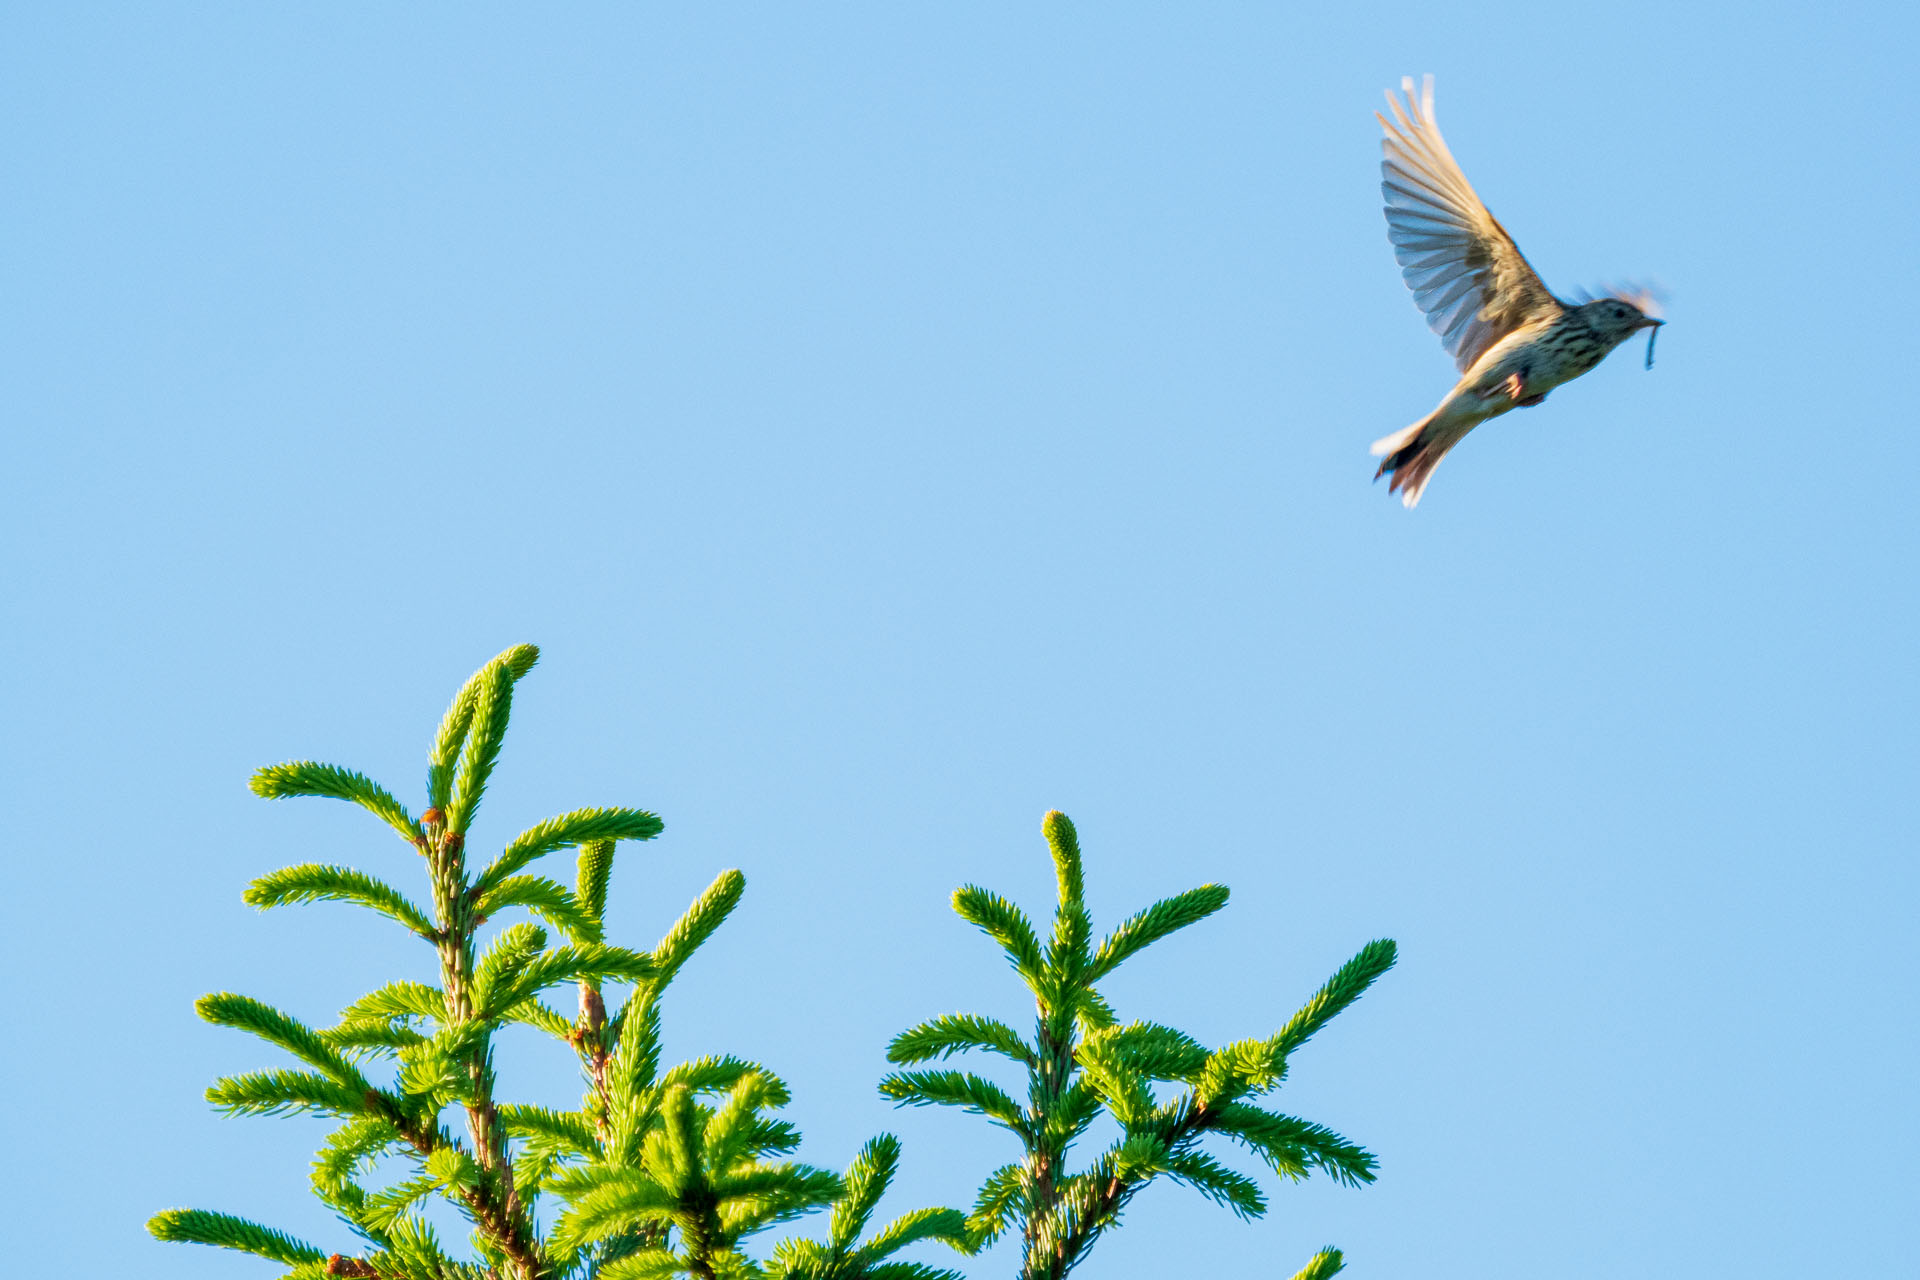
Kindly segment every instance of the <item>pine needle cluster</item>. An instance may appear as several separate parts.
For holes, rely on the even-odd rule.
[[[156,1238],[233,1248],[280,1264],[284,1280],[666,1280],[962,1280],[957,1272],[897,1256],[929,1241],[970,1256],[1009,1230],[1020,1233],[1024,1278],[1065,1276],[1145,1185],[1162,1177],[1194,1187],[1245,1218],[1265,1212],[1259,1186],[1201,1150],[1213,1134],[1241,1143],[1286,1178],[1322,1171],[1347,1184],[1373,1180],[1374,1157],[1326,1129],[1254,1105],[1284,1079],[1288,1056],[1394,963],[1393,943],[1371,943],[1276,1035],[1208,1050],[1181,1032],[1154,1023],[1121,1023],[1094,986],[1141,949],[1223,907],[1228,891],[1211,884],[1154,904],[1093,944],[1075,831],[1062,814],[1045,822],[1060,887],[1052,939],[1043,946],[1028,919],[1008,901],[971,886],[955,894],[955,910],[997,940],[1034,996],[1039,1016],[1030,1041],[998,1021],[963,1014],[936,1019],[896,1036],[888,1057],[904,1067],[978,1049],[1015,1061],[1029,1077],[1024,1105],[984,1077],[954,1070],[912,1070],[886,1076],[880,1091],[900,1103],[960,1106],[1013,1133],[1022,1156],[987,1176],[971,1213],[929,1207],[873,1228],[876,1208],[900,1166],[901,1144],[890,1134],[872,1138],[843,1173],[791,1160],[802,1135],[778,1114],[791,1100],[781,1078],[757,1062],[722,1054],[670,1065],[662,1060],[662,1000],[672,980],[742,900],[744,876],[723,871],[648,952],[607,943],[604,923],[616,848],[661,834],[660,818],[632,808],[581,808],[529,828],[484,862],[472,858],[466,839],[501,752],[515,689],[539,655],[522,645],[487,663],[458,693],[434,737],[419,815],[360,772],[301,760],[259,770],[251,786],[262,797],[321,796],[356,803],[400,836],[424,868],[424,900],[357,868],[309,863],[262,875],[244,896],[260,909],[323,901],[348,902],[381,915],[434,950],[440,982],[393,981],[351,1002],[332,1026],[315,1028],[251,996],[216,992],[196,1004],[201,1018],[264,1039],[296,1063],[216,1080],[206,1097],[232,1115],[313,1114],[338,1122],[312,1164],[311,1187],[353,1237],[348,1248],[331,1252],[245,1218],[197,1209],[166,1210],[148,1223]],[[579,1108],[565,1112],[503,1100],[494,1063],[494,1039],[510,1025],[530,1026],[564,1047],[587,1085]],[[1120,1138],[1082,1170],[1068,1171],[1069,1148],[1102,1116],[1117,1124]],[[822,1210],[828,1214],[826,1239],[789,1238],[756,1253],[760,1233]],[[443,1243],[424,1210],[433,1201],[450,1203],[470,1228],[465,1248]],[[572,885],[528,871],[542,859],[574,850]],[[1339,1253],[1320,1253],[1295,1280],[1321,1280],[1340,1269]],[[491,925],[512,908],[529,918]],[[551,1002],[571,987],[573,1010]]]

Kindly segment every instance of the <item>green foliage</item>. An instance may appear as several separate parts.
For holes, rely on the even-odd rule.
[[[1145,1079],[1155,1081],[1186,1081],[1203,1069],[1210,1056],[1205,1047],[1185,1033],[1154,1023],[1136,1022],[1124,1027],[1110,1027],[1086,1035],[1083,1052],[1104,1054],[1115,1058],[1129,1071]]]
[[[471,983],[471,999],[478,1019],[484,1021],[532,993],[523,990],[521,984],[530,966],[541,957],[547,946],[547,934],[535,925],[523,923],[503,929],[480,958]]]
[[[202,997],[195,1006],[202,1018],[211,1023],[249,1031],[284,1049],[319,1069],[336,1084],[363,1096],[371,1087],[367,1080],[321,1035],[289,1016],[251,998],[230,993],[219,993]]]
[[[584,922],[583,931],[574,937],[577,942],[603,942],[604,913],[610,885],[615,841],[608,839],[595,839],[582,842],[577,862],[576,904]]]
[[[1098,947],[1085,976],[1087,982],[1101,981],[1128,958],[1174,932],[1207,917],[1226,905],[1230,893],[1224,886],[1205,885],[1154,904],[1123,923]]]
[[[652,976],[654,970],[650,957],[618,947],[594,944],[583,946],[566,946],[534,955],[489,991],[484,1016],[501,1016],[546,988],[568,981],[605,981],[640,982]]]
[[[591,1123],[577,1113],[559,1112],[536,1106],[511,1104],[500,1107],[501,1120],[512,1135],[545,1143],[556,1148],[563,1148],[570,1154],[589,1158],[599,1151],[598,1138]]]
[[[975,1251],[964,1216],[952,1209],[934,1208],[913,1211],[893,1221],[862,1243],[860,1238],[897,1171],[901,1144],[892,1134],[881,1134],[865,1145],[842,1179],[842,1189],[833,1204],[828,1241],[790,1240],[777,1247],[773,1256],[778,1275],[797,1280],[963,1280],[957,1272],[891,1259],[900,1249],[926,1241],[939,1241],[967,1254]]]
[[[575,941],[596,943],[602,940],[597,936],[585,936],[595,931],[596,925],[581,908],[573,892],[553,880],[531,876],[513,876],[478,896],[474,910],[482,922],[511,907],[525,907],[537,914]]]
[[[1029,1171],[1025,1163],[1014,1163],[1001,1166],[988,1175],[978,1192],[973,1210],[967,1217],[967,1232],[978,1247],[994,1241],[1021,1217],[1032,1210],[1034,1202],[1030,1194]]]
[[[396,921],[435,947],[441,982],[393,981],[352,1001],[332,1027],[314,1028],[250,996],[216,992],[196,1006],[206,1020],[252,1033],[295,1058],[302,1068],[260,1071],[216,1080],[207,1098],[233,1115],[321,1114],[339,1122],[315,1158],[311,1187],[359,1236],[358,1252],[332,1256],[267,1227],[218,1213],[171,1209],[148,1223],[156,1238],[243,1249],[284,1265],[291,1280],[343,1275],[398,1280],[615,1280],[676,1275],[744,1280],[782,1275],[783,1244],[767,1262],[748,1255],[748,1242],[774,1226],[841,1202],[848,1187],[836,1174],[789,1160],[802,1135],[776,1113],[790,1101],[786,1085],[756,1061],[719,1053],[668,1066],[661,1062],[661,1004],[670,983],[740,903],[746,882],[738,871],[723,871],[648,954],[606,943],[605,915],[617,842],[657,837],[661,819],[636,807],[581,808],[526,829],[473,875],[465,840],[501,756],[516,682],[532,669],[538,650],[523,645],[497,656],[462,687],[441,723],[428,759],[427,804],[418,821],[385,789],[353,770],[304,761],[260,770],[252,785],[263,797],[322,796],[355,801],[401,833],[423,856],[429,910],[386,881],[348,866],[302,865],[268,873],[249,886],[245,900],[261,908],[322,900],[353,902]],[[499,1099],[492,1042],[516,1022],[546,1033],[590,1083],[579,1110],[564,1111]],[[919,1210],[862,1243],[845,1240],[828,1275],[886,1280],[950,1275],[891,1255],[917,1242],[965,1243],[963,1218],[953,1210]],[[471,1258],[452,1258],[421,1214],[432,1200],[450,1201],[473,1226]],[[889,1138],[856,1160],[862,1227],[899,1159]],[[574,886],[521,871],[537,859],[577,846]],[[563,983],[577,987],[581,1014],[568,1018],[540,997]],[[494,915],[522,907],[564,938],[526,920],[485,929]],[[608,1008],[608,985],[632,989],[622,1004]]]
[[[1051,813],[1042,827],[1055,871],[1057,903],[1049,942],[1043,948],[1029,919],[1007,899],[973,885],[955,892],[954,910],[998,942],[1036,1002],[1036,1028],[1030,1041],[993,1019],[961,1014],[939,1017],[900,1034],[889,1047],[889,1061],[902,1066],[978,1049],[1012,1059],[1026,1069],[1027,1106],[987,1080],[959,1071],[902,1071],[882,1080],[881,1094],[901,1104],[954,1106],[986,1117],[1018,1138],[1022,1157],[987,1176],[965,1225],[978,1246],[1019,1228],[1024,1280],[1056,1280],[1071,1271],[1119,1218],[1132,1197],[1158,1178],[1188,1186],[1245,1219],[1264,1215],[1268,1205],[1258,1182],[1202,1149],[1209,1136],[1220,1135],[1249,1149],[1276,1173],[1298,1179],[1318,1170],[1349,1186],[1373,1181],[1376,1161],[1365,1150],[1321,1126],[1256,1107],[1246,1100],[1277,1088],[1285,1078],[1289,1055],[1357,998],[1395,962],[1391,941],[1369,943],[1279,1033],[1210,1050],[1187,1034],[1150,1020],[1122,1024],[1095,985],[1148,946],[1222,909],[1230,896],[1224,886],[1204,885],[1156,902],[1124,921],[1095,947],[1085,902],[1084,861],[1075,827],[1063,814]],[[1072,1147],[1102,1115],[1118,1129],[1119,1138],[1076,1173],[1068,1164]],[[1341,1266],[1337,1251],[1317,1255],[1301,1277],[1328,1277]]]
[[[891,1043],[887,1053],[888,1061],[898,1065],[907,1065],[935,1058],[945,1059],[957,1053],[975,1049],[997,1053],[1027,1065],[1035,1065],[1038,1054],[1010,1026],[993,1019],[971,1015],[945,1015],[900,1033]]]
[[[514,677],[510,666],[502,661],[491,664],[478,678],[472,720],[461,761],[457,782],[447,812],[446,827],[453,832],[464,833],[469,829],[503,745],[510,714]]]
[[[456,695],[439,728],[430,756],[427,791],[430,808],[443,809],[450,803],[453,781],[453,770],[470,730],[479,687],[492,678],[495,667],[506,662],[516,650],[510,650],[495,659],[469,679]]]
[[[1013,967],[1030,985],[1040,980],[1048,968],[1031,921],[1009,901],[971,884],[955,891],[952,901],[954,912],[975,925],[1001,945]]]
[[[307,864],[263,874],[244,894],[258,908],[332,899],[362,906],[398,923],[434,948],[439,984],[397,979],[350,1002],[332,1027],[316,1028],[254,997],[221,991],[197,1003],[203,1019],[260,1037],[298,1064],[218,1079],[206,1093],[213,1106],[237,1115],[316,1114],[337,1122],[313,1161],[311,1188],[355,1233],[354,1253],[330,1254],[271,1228],[216,1212],[169,1209],[148,1223],[157,1239],[241,1249],[287,1267],[286,1280],[342,1276],[414,1280],[960,1280],[959,1273],[900,1255],[935,1243],[969,1256],[1009,1231],[1019,1232],[1024,1280],[1065,1276],[1118,1221],[1132,1196],[1158,1178],[1189,1187],[1246,1219],[1268,1208],[1260,1184],[1201,1146],[1216,1135],[1289,1180],[1320,1173],[1354,1186],[1375,1178],[1374,1157],[1331,1130],[1256,1104],[1285,1080],[1290,1056],[1394,964],[1392,942],[1370,943],[1276,1033],[1212,1049],[1163,1023],[1121,1020],[1096,985],[1145,948],[1224,907],[1228,890],[1208,884],[1147,906],[1097,942],[1085,901],[1085,864],[1074,825],[1056,812],[1043,825],[1059,899],[1046,939],[1012,901],[973,885],[954,893],[954,910],[999,944],[1036,1003],[1032,1036],[990,1017],[955,1012],[900,1032],[888,1051],[882,1093],[900,1104],[958,1107],[1012,1133],[1020,1154],[985,1177],[970,1212],[925,1207],[873,1226],[902,1160],[897,1138],[876,1136],[841,1175],[792,1160],[802,1134],[780,1115],[790,1090],[762,1063],[725,1052],[665,1063],[662,1010],[672,982],[741,903],[746,881],[738,870],[722,871],[647,953],[607,943],[606,916],[617,842],[660,835],[660,818],[636,807],[580,808],[524,830],[488,861],[474,860],[466,839],[502,754],[516,683],[534,667],[539,651],[519,645],[484,665],[453,699],[429,751],[425,807],[417,820],[383,787],[351,769],[303,761],[261,769],[252,786],[262,797],[321,796],[354,801],[400,833],[421,854],[426,899],[350,866]],[[578,1068],[588,1087],[577,1110],[510,1102],[500,1096],[493,1044],[508,1025],[533,1027]],[[983,1051],[1025,1074],[1024,1101],[983,1075],[922,1065]],[[433,1202],[450,1203],[473,1229],[466,1257],[450,1254],[426,1219]],[[788,1238],[758,1252],[763,1232],[828,1209],[825,1239]],[[1069,1152],[1104,1117],[1116,1135],[1079,1170]],[[578,849],[571,885],[524,868],[568,848]],[[1294,1280],[1326,1280],[1342,1267],[1339,1252],[1323,1250]],[[576,988],[577,1017],[542,998],[562,984]],[[517,907],[540,921],[493,919]]]
[[[261,768],[251,779],[250,786],[256,795],[271,799],[307,796],[335,798],[357,803],[385,821],[410,842],[418,837],[419,831],[411,817],[397,799],[373,781],[354,771],[307,761],[297,761]]]
[[[370,1109],[367,1092],[353,1089],[325,1076],[313,1073],[279,1070],[253,1073],[220,1079],[206,1091],[208,1102],[229,1113],[239,1115],[271,1115],[304,1111],[341,1116],[356,1116]]]
[[[1345,1185],[1356,1186],[1374,1181],[1376,1162],[1372,1155],[1322,1126],[1241,1103],[1220,1103],[1207,1119],[1207,1127],[1235,1139],[1258,1154],[1275,1172],[1293,1179],[1305,1179],[1315,1168]]]
[[[677,921],[652,951],[661,983],[670,981],[693,952],[707,941],[738,904],[744,894],[745,878],[736,869],[721,873]]]
[[[431,918],[395,888],[370,875],[349,868],[308,864],[286,868],[258,878],[243,894],[244,901],[263,910],[282,905],[323,900],[354,902],[391,918],[425,939],[433,939],[437,932]]]
[[[448,1020],[445,998],[442,991],[417,982],[396,981],[367,994],[348,1006],[341,1015],[343,1023],[365,1019],[422,1018],[445,1024]]]
[[[1076,830],[1065,814],[1055,810],[1043,817],[1043,835],[1047,842],[1056,873],[1058,899],[1062,909],[1070,911],[1082,908],[1084,904],[1084,870]]]
[[[551,853],[579,845],[621,840],[648,840],[663,831],[663,823],[656,815],[642,810],[618,808],[580,809],[542,823],[517,836],[478,880],[477,888],[483,894],[532,862]]]
[[[1243,1218],[1255,1218],[1266,1213],[1267,1204],[1256,1181],[1222,1165],[1200,1150],[1186,1150],[1178,1153],[1166,1152],[1148,1172],[1164,1172],[1176,1181],[1192,1187]]]
[[[658,1097],[657,1122],[647,1136],[637,1165],[591,1160],[553,1185],[568,1207],[555,1223],[554,1238],[559,1248],[577,1255],[591,1246],[606,1246],[653,1230],[673,1233],[679,1265],[693,1275],[712,1274],[730,1260],[744,1261],[739,1248],[744,1237],[832,1201],[842,1189],[833,1174],[803,1165],[767,1162],[763,1157],[790,1144],[786,1129],[765,1124],[761,1111],[785,1098],[785,1088],[761,1071],[746,1072],[718,1107],[697,1103],[693,1089],[683,1084],[667,1086]]]
[[[320,1250],[275,1230],[234,1216],[198,1210],[180,1209],[164,1211],[149,1221],[149,1229],[156,1238],[166,1241],[208,1244],[247,1252],[288,1265],[325,1261]]]
[[[1340,1250],[1329,1247],[1319,1252],[1302,1268],[1290,1280],[1328,1280],[1344,1268],[1344,1258]]]
[[[1294,1016],[1273,1040],[1283,1056],[1298,1048],[1330,1020],[1359,999],[1366,990],[1395,963],[1397,956],[1396,944],[1390,940],[1377,940],[1368,944],[1339,970]]]
[[[1016,1132],[1025,1131],[1025,1117],[1021,1106],[996,1085],[978,1076],[958,1071],[921,1071],[889,1074],[881,1083],[881,1094],[897,1102],[913,1105],[947,1105],[983,1115]]]
[[[844,1191],[833,1207],[829,1242],[832,1249],[841,1250],[850,1249],[864,1229],[873,1211],[897,1170],[900,1153],[899,1140],[889,1133],[873,1138],[861,1151],[843,1179]]]

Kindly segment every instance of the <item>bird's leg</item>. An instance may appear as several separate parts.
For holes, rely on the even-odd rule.
[[[1545,400],[1547,392],[1530,395],[1525,395],[1524,371],[1510,374],[1504,385],[1507,393],[1517,407],[1530,407],[1537,406]]]

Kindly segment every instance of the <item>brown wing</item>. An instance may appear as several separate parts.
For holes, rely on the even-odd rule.
[[[1502,227],[1480,201],[1444,143],[1433,116],[1433,79],[1428,75],[1416,100],[1412,78],[1403,79],[1404,104],[1389,90],[1393,120],[1378,116],[1385,131],[1382,186],[1390,240],[1414,298],[1462,372],[1469,368],[1499,339],[1531,320],[1555,314],[1563,305],[1549,292]]]

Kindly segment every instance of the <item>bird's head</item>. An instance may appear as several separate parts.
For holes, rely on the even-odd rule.
[[[1658,314],[1658,304],[1651,289],[1620,289],[1600,297],[1582,301],[1579,310],[1592,328],[1610,346],[1616,346],[1641,329],[1656,330],[1666,323]],[[1653,336],[1650,332],[1646,367],[1652,364]]]
[[[1617,343],[1641,329],[1662,326],[1665,321],[1647,312],[1633,302],[1622,298],[1608,297],[1588,302],[1581,307],[1591,325],[1603,335]]]

